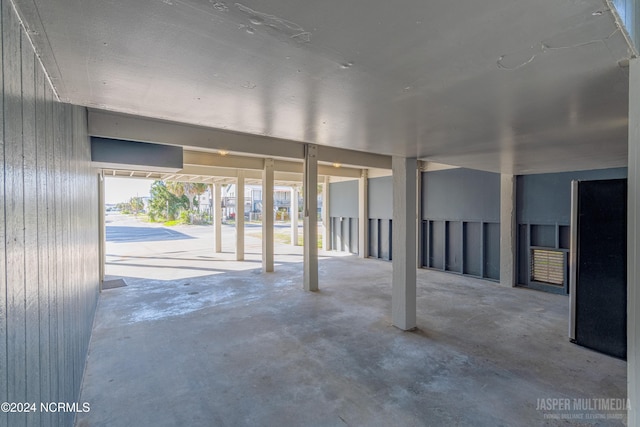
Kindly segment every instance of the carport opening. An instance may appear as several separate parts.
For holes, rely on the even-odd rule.
[[[181,179],[149,179],[150,174],[145,172],[104,170],[104,213],[105,231],[104,235],[105,289],[120,286],[129,279],[180,280],[233,271],[262,268],[262,230],[263,210],[261,181],[246,182],[243,208],[236,206],[236,183],[229,179],[225,181],[209,178],[208,182],[192,177],[176,177]],[[274,259],[276,268],[283,263],[303,263],[302,199],[299,186],[275,185],[274,190]],[[244,261],[236,261],[236,222],[241,213],[244,218]],[[216,252],[215,190],[213,185],[220,186],[220,217],[221,251]],[[318,246],[322,247],[322,223],[319,215]],[[321,208],[322,189],[319,185],[319,212]]]

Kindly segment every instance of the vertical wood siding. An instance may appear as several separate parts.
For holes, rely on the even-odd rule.
[[[99,283],[97,174],[90,166],[90,145],[87,131],[86,112],[84,108],[58,103],[32,48],[9,1],[1,0],[0,84],[2,95],[0,102],[0,292],[0,402],[74,402],[78,399],[98,294]],[[74,418],[74,413],[36,413],[29,414],[0,414],[0,426],[71,426]]]

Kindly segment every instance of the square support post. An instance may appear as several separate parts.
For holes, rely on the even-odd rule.
[[[325,175],[323,185],[323,198],[322,211],[323,233],[323,250],[328,251],[332,249],[331,244],[331,232],[330,219],[331,221],[330,212],[330,177],[327,175]]]
[[[500,284],[511,287],[516,286],[516,202],[516,181],[515,176],[506,174],[501,174],[500,223]]]
[[[214,226],[215,252],[220,254],[222,251],[222,196],[221,198],[222,190],[222,184],[218,183],[212,184],[213,202],[212,211]]]
[[[264,167],[262,175],[262,195],[263,207],[262,230],[262,262],[263,272],[274,272],[274,159],[264,159]]]
[[[317,172],[317,146],[309,144],[305,146],[305,153],[303,179],[304,203],[304,264],[303,285],[305,290],[310,291],[317,291],[319,287],[318,284],[318,259],[317,236],[317,183],[318,179]]]
[[[98,175],[99,209],[99,255],[100,259],[99,266],[99,289],[101,292],[105,278],[106,256],[106,220],[105,216],[106,214],[105,191],[105,180],[104,173],[100,172]]]
[[[359,178],[358,195],[359,218],[358,227],[358,235],[359,241],[358,252],[360,258],[367,258],[369,255],[369,247],[368,206],[368,169],[363,169],[361,173],[361,177]]]
[[[236,261],[243,261],[245,253],[244,252],[244,210],[245,188],[244,171],[238,169],[236,184],[236,216],[235,220],[236,232]]]
[[[416,190],[417,158],[403,158],[394,156],[392,160],[393,180],[393,212],[392,245],[393,250],[392,263],[393,270],[392,277],[392,319],[393,325],[402,330],[410,330],[416,328],[416,290],[417,270],[416,259],[417,240],[416,233],[417,209]]]
[[[298,213],[299,209],[298,202],[298,188],[295,186],[291,186],[291,207],[290,211],[291,229],[291,245],[298,246]]]

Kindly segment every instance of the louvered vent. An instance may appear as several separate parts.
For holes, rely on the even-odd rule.
[[[557,251],[537,249],[532,249],[531,264],[532,280],[539,282],[547,283],[557,285],[564,285],[565,256],[563,252]]]

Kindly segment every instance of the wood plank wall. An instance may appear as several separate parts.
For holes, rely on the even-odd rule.
[[[57,102],[50,86],[10,2],[6,0],[0,0],[1,26],[0,85],[3,95],[0,99],[0,260],[0,402],[74,402],[78,399],[99,289],[99,246],[97,174],[90,166],[90,146],[87,131],[86,109]],[[0,413],[0,426],[44,426],[73,425],[74,413],[38,413],[14,414]]]

